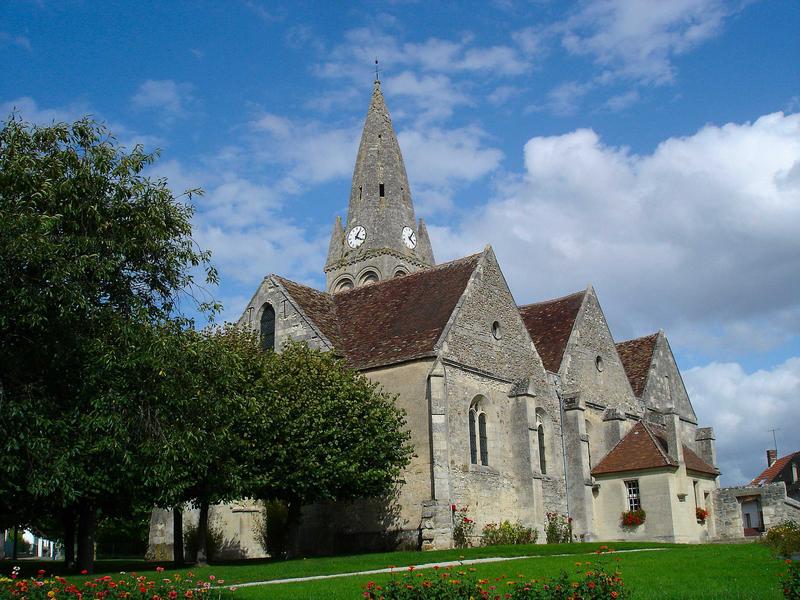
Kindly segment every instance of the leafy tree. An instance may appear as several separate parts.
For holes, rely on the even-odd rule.
[[[252,496],[268,500],[278,499],[287,502],[289,529],[297,529],[301,506],[320,501],[332,501],[381,496],[393,490],[413,451],[403,411],[395,406],[395,399],[332,354],[313,349],[302,343],[290,343],[270,361],[264,362],[263,389],[269,390],[258,404],[259,429],[262,451],[253,456],[255,463]]]
[[[142,173],[157,157],[138,146],[129,152],[119,146],[104,127],[88,119],[45,127],[32,126],[13,116],[0,129],[0,307],[0,430],[7,432],[0,440],[0,515],[22,515],[30,508],[62,516],[66,531],[78,520],[78,559],[82,568],[92,569],[92,543],[98,509],[113,507],[133,489],[150,489],[147,479],[160,474],[141,458],[140,442],[163,426],[146,411],[158,403],[159,388],[147,391],[138,379],[120,380],[121,374],[137,374],[137,368],[117,369],[118,364],[136,364],[142,349],[177,339],[173,330],[187,320],[176,320],[183,298],[194,299],[199,289],[195,277],[199,272],[207,284],[217,281],[207,253],[197,249],[191,237],[191,206],[173,195],[164,179],[152,180]],[[151,400],[140,407],[131,389]],[[197,301],[201,310],[214,310],[215,304]]]

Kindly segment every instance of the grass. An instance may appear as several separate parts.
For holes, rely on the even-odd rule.
[[[764,546],[753,544],[736,544],[677,545],[650,543],[614,543],[616,550],[643,548],[663,548],[662,551],[628,553],[600,559],[620,567],[627,587],[634,593],[634,598],[643,600],[695,598],[701,600],[780,598],[776,575],[784,569],[782,563],[771,556]],[[557,576],[562,570],[572,573],[576,568],[575,563],[598,559],[596,555],[586,556],[602,544],[586,544],[514,546],[431,552],[403,552],[281,561],[249,561],[220,564],[192,570],[199,575],[213,574],[229,583],[239,583],[378,569],[393,565],[400,568],[413,564],[430,563],[453,564],[462,556],[469,558],[530,555],[537,558],[472,565],[479,577],[492,578],[501,576],[539,578]],[[368,581],[386,582],[391,575],[355,575],[319,581],[240,588],[233,595],[234,600],[357,599]],[[106,569],[110,572],[135,569],[142,571],[155,566],[140,562],[98,561],[98,571]],[[37,565],[22,563],[26,571]],[[573,556],[554,556],[567,553]]]

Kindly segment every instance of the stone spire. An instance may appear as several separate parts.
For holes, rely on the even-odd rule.
[[[334,228],[325,269],[328,291],[335,291],[420,270],[434,265],[433,255],[424,222],[417,223],[403,159],[381,89],[380,82],[376,80],[359,147],[353,176],[346,224],[342,230],[338,220]]]

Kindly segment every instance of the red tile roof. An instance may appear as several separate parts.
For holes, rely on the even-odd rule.
[[[701,458],[689,448],[684,445],[683,449],[685,466],[687,470],[702,473],[709,474],[715,476],[719,474],[719,470],[715,468]]]
[[[586,292],[582,291],[559,298],[538,303],[521,306],[519,308],[521,316],[547,371],[555,373],[559,371],[563,356],[578,313],[584,299]]]
[[[591,471],[592,475],[597,475],[639,470],[669,467],[678,467],[677,461],[666,453],[651,430],[642,422],[638,422]]]
[[[658,333],[618,343],[616,347],[624,368],[636,397],[641,397],[644,390],[658,334]]]
[[[363,369],[421,357],[431,354],[482,255],[476,254],[418,272],[335,294],[327,294],[278,277],[291,296],[328,339],[333,343],[336,350],[356,368]]]
[[[788,463],[796,456],[800,455],[800,451],[798,451],[777,459],[774,463],[751,481],[749,485],[758,486],[764,485],[773,482]]]
[[[678,466],[677,460],[667,453],[668,444],[666,440],[666,431],[665,427],[650,423],[638,422],[631,430],[592,470],[592,475],[598,475]],[[719,474],[718,470],[706,462],[688,447],[683,444],[684,463],[687,470],[715,476]]]

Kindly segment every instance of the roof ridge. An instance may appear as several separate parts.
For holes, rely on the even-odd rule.
[[[653,338],[657,338],[660,332],[660,330],[651,334],[617,342],[614,344],[618,347],[622,345],[631,343],[636,342],[640,342],[647,339]]]
[[[582,290],[551,299],[520,305],[517,307],[520,309],[546,304],[552,303],[587,294],[588,289]]]

